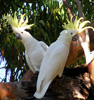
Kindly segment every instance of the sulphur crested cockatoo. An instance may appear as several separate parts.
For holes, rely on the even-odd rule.
[[[46,51],[48,47],[44,42],[36,40],[30,33],[25,30],[28,29],[34,24],[29,25],[27,24],[28,22],[28,17],[26,17],[26,20],[24,20],[25,14],[22,15],[21,13],[21,17],[18,21],[16,14],[16,11],[14,14],[14,18],[8,14],[6,17],[14,32],[17,38],[17,39],[22,40],[20,41],[24,44],[25,50],[25,57],[28,65],[33,72],[34,74],[35,72],[40,70],[40,66],[42,61],[45,54],[45,50]]]
[[[50,45],[46,52],[41,65],[39,74],[37,82],[36,91],[34,95],[35,97],[39,99],[43,97],[45,94],[49,86],[55,77],[57,76],[61,77],[62,75],[62,71],[63,73],[64,68],[69,52],[70,45],[72,40],[72,37],[76,34],[80,33],[86,29],[88,28],[92,28],[93,27],[88,27],[90,26],[83,28],[87,22],[88,23],[90,22],[88,21],[84,21],[84,22],[80,24],[80,20],[82,19],[81,17],[78,21],[77,18],[73,24],[71,19],[71,22],[68,22],[68,24],[64,25],[64,28],[66,28],[66,30],[63,30],[60,34],[60,35],[56,41]]]

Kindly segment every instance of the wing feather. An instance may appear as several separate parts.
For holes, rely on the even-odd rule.
[[[48,49],[48,45],[42,41],[39,42],[42,47],[43,47],[45,51]]]
[[[35,71],[31,62],[28,55],[27,51],[25,49],[25,57],[28,65],[33,72],[34,74],[35,72]]]
[[[61,44],[57,45],[57,43],[56,43],[52,45],[51,44],[50,49],[49,47],[44,57],[43,61],[41,65],[40,71],[37,82],[37,91],[36,91],[34,96],[38,98],[42,98],[47,90],[50,84],[57,75],[61,76],[61,74],[63,71],[65,64],[68,54],[69,50],[68,49],[65,45]]]

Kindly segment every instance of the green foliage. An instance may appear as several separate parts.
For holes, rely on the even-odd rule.
[[[87,2],[84,0],[82,0],[83,6],[83,11],[85,15],[86,19],[90,19],[94,21],[94,1],[92,0],[87,0]]]
[[[70,65],[70,68],[73,68],[77,66],[85,64],[85,57],[83,57],[85,56],[81,57],[80,61],[79,59],[75,64]]]
[[[6,68],[7,69],[6,71],[7,73],[9,69],[11,72],[11,81],[14,81],[20,79],[26,71],[25,69],[29,69],[26,62],[24,55],[24,47],[22,43],[16,39],[16,38],[9,24],[3,19],[5,14],[6,16],[9,12],[12,16],[16,10],[17,12],[17,16],[20,17],[19,14],[21,13],[25,13],[29,18],[29,24],[35,23],[34,27],[30,30],[29,30],[32,35],[37,39],[45,42],[49,45],[56,40],[59,35],[59,33],[63,30],[62,25],[67,22],[66,21],[69,17],[65,6],[62,2],[62,0],[30,0],[12,0],[8,1],[4,0],[0,0],[0,8],[1,6],[0,15],[0,50],[2,55],[6,60],[7,61]],[[87,2],[84,0],[82,0],[82,3],[83,11],[85,15],[86,19],[94,20],[94,4],[93,0],[87,0]],[[74,15],[78,15],[78,13],[74,0],[68,0],[69,3],[73,10],[74,14]],[[20,72],[20,76],[19,74]],[[31,3],[28,3],[29,2]]]

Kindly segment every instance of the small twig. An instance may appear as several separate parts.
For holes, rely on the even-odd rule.
[[[68,0],[62,0],[65,5],[67,9],[68,15],[69,13],[70,20],[72,16],[73,18],[73,15],[72,10],[67,1]]]
[[[4,69],[8,68],[4,66],[5,67],[0,67],[0,69],[6,68]]]
[[[75,3],[77,8],[78,8],[78,11],[79,17],[84,17],[84,15],[82,9],[81,2],[78,0],[74,0]]]

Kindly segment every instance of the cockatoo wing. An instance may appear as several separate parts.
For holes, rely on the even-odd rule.
[[[28,65],[33,72],[34,73],[35,73],[35,69],[33,67],[32,62],[31,62],[27,51],[25,49],[25,57]]]
[[[35,94],[33,95],[37,98],[42,98],[47,90],[50,84],[57,75],[61,76],[61,74],[63,71],[68,55],[69,51],[69,48],[64,45],[59,43],[56,43],[54,44],[50,47],[48,49],[45,56],[44,57],[41,67],[40,72],[38,77],[37,86],[37,90]]]
[[[42,41],[39,42],[42,47],[43,47],[45,51],[48,49],[48,45]]]

